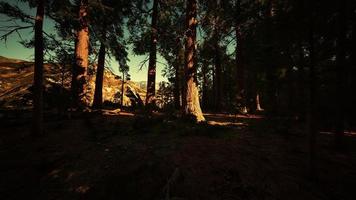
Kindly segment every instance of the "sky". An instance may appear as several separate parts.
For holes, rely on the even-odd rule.
[[[34,49],[29,49],[24,47],[19,43],[20,39],[18,34],[14,33],[9,36],[6,42],[3,40],[0,41],[0,56],[25,60],[33,60]],[[129,61],[128,64],[130,68],[129,74],[131,75],[131,80],[136,81],[147,81],[147,68],[148,62],[142,70],[139,70],[140,66],[140,63],[146,59],[148,55],[140,56],[135,56],[130,48],[128,57]],[[156,82],[164,81],[168,80],[162,75],[162,71],[165,65],[162,63],[167,63],[158,53],[157,58]],[[25,3],[19,2],[15,0],[5,0],[13,5],[17,5],[28,14],[35,16],[35,9],[30,9]],[[45,17],[44,30],[48,33],[55,33],[53,21]],[[23,39],[29,39],[33,37],[33,29],[29,28],[20,32]],[[106,66],[112,69],[114,73],[118,73],[118,64],[112,57],[108,62],[110,66]],[[8,23],[4,21],[9,18],[4,15],[0,14],[0,28]],[[0,32],[0,36],[4,34],[4,32]]]

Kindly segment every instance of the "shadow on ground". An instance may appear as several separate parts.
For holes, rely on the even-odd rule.
[[[25,112],[8,116],[2,120],[0,140],[0,195],[2,199],[177,199],[328,199],[353,199],[356,194],[353,188],[356,184],[355,164],[356,164],[355,138],[350,138],[350,151],[339,153],[330,148],[331,135],[320,134],[318,138],[318,151],[317,164],[318,178],[311,182],[306,175],[307,163],[307,138],[302,129],[294,127],[284,127],[260,116],[242,116],[219,114],[207,114],[208,123],[197,125],[161,115],[150,117],[121,112],[105,111],[89,113],[74,113],[68,118],[61,118],[48,114],[45,125],[47,136],[40,138],[29,138],[30,115]]]

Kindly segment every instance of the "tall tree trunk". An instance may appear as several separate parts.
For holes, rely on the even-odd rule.
[[[158,6],[159,0],[154,0],[153,3],[152,20],[151,24],[151,28],[152,34],[151,32],[150,53],[149,62],[148,73],[147,88],[146,101],[146,105],[150,107],[154,102],[155,92],[156,72],[156,61],[157,41],[158,34],[157,31],[157,26],[158,10]]]
[[[305,74],[306,76],[305,69],[305,64],[304,51],[302,43],[302,37],[298,43],[298,47],[299,55],[297,78],[297,91],[298,95],[297,96],[298,100],[297,107],[298,111],[297,112],[298,118],[305,120],[305,116],[306,112],[305,107],[306,109],[306,103],[305,99],[306,93],[304,88],[306,88],[305,79]]]
[[[245,83],[245,70],[243,61],[242,50],[242,37],[240,20],[241,14],[241,4],[240,0],[236,1],[236,23],[235,28],[236,42],[236,46],[235,55],[236,65],[237,89],[236,93],[238,106],[241,112],[243,113],[247,113],[247,107]]]
[[[338,68],[337,79],[337,98],[336,111],[337,109],[336,116],[336,128],[335,143],[338,148],[342,148],[342,142],[344,135],[344,129],[346,104],[345,102],[347,97],[346,96],[347,75],[346,68],[346,27],[346,18],[345,14],[346,10],[345,0],[341,0],[336,3],[338,4],[337,27],[338,32],[337,39],[337,46],[336,63]]]
[[[208,76],[207,78],[208,72],[208,63],[206,62],[204,62],[202,66],[203,83],[202,83],[203,85],[202,90],[203,88],[202,94],[203,92],[202,97],[202,107],[205,109],[209,108],[208,107]]]
[[[214,43],[213,41],[214,49],[214,55],[213,59],[215,70],[215,77],[214,98],[214,107],[215,111],[220,111],[222,107],[222,99],[224,99],[222,96],[223,92],[222,75],[222,69],[221,60],[220,45],[219,43],[221,38],[220,36],[220,32],[221,28],[219,27],[220,23],[220,17],[217,13],[214,17],[213,24],[213,37]],[[216,1],[216,4],[215,4],[217,12],[219,12],[221,8],[221,1]]]
[[[216,95],[217,89],[216,73],[216,69],[213,65],[212,70],[212,101],[210,105],[213,110],[215,109],[216,102],[217,98],[216,100],[217,93]]]
[[[35,58],[34,79],[34,83],[33,106],[33,135],[43,135],[43,60],[44,52],[43,31],[44,9],[44,0],[37,0],[37,11],[35,21]]]
[[[185,58],[185,51],[183,47],[180,50],[179,55],[180,53],[179,62],[179,71],[180,77],[181,77],[179,81],[180,87],[180,108],[182,112],[184,110],[184,106],[186,101],[186,97],[185,90],[186,92],[185,76],[185,70],[184,66]]]
[[[103,87],[103,83],[105,64],[105,57],[106,51],[105,44],[102,42],[100,46],[99,52],[97,69],[96,73],[95,88],[93,106],[95,108],[102,108],[103,96],[103,91],[102,93]]]
[[[256,100],[255,98],[256,106],[256,110],[259,111],[263,111],[263,108],[261,106],[260,99],[260,95],[258,91],[256,93]]]
[[[315,164],[316,154],[316,139],[317,131],[316,100],[317,92],[316,87],[317,79],[315,67],[316,63],[315,55],[314,34],[314,14],[315,10],[314,0],[309,0],[309,23],[309,54],[310,58],[309,81],[309,107],[308,117],[309,139],[309,170],[311,178],[316,176]]]
[[[236,40],[237,42],[235,60],[236,58],[237,74],[236,73],[237,81],[237,96],[238,106],[240,110],[244,113],[247,113],[247,107],[245,83],[245,70],[242,58],[242,44],[241,46],[242,41],[240,27],[236,27],[236,33],[237,37]]]
[[[177,42],[176,58],[175,65],[175,72],[174,89],[174,101],[175,107],[178,111],[181,107],[181,70],[181,53],[180,53],[182,49],[180,43],[179,39]]]
[[[265,15],[266,19],[266,32],[264,35],[266,43],[268,44],[266,49],[265,50],[266,58],[265,62],[266,74],[266,83],[267,81],[266,87],[267,85],[266,91],[267,91],[265,96],[266,102],[265,106],[266,108],[269,112],[269,114],[273,114],[277,112],[278,110],[278,105],[277,101],[278,101],[277,97],[278,87],[277,81],[276,70],[274,67],[272,59],[273,55],[273,49],[274,49],[272,41],[274,40],[273,35],[273,22],[275,15],[275,10],[274,6],[275,6],[274,0],[270,0],[266,3],[268,3]]]
[[[174,89],[174,102],[175,108],[179,110],[180,108],[180,78],[180,64],[178,63],[177,62],[175,68],[175,72]]]
[[[355,90],[356,86],[356,76],[355,78],[356,70],[356,14],[355,12],[351,15],[352,23],[352,41],[351,55],[351,67],[350,80],[350,84],[348,89],[350,93]],[[355,114],[356,110],[355,106],[352,106],[352,109],[349,110],[348,118],[349,122],[352,127],[349,127],[354,129],[356,128],[356,124],[353,119],[353,114],[354,112]],[[348,105],[352,105],[353,102],[356,102],[356,98],[355,95],[349,95],[351,96]]]
[[[184,106],[185,114],[194,118],[198,122],[205,121],[200,105],[199,98],[199,91],[198,91],[196,74],[197,70],[196,67],[196,63],[194,63],[194,59],[196,52],[196,36],[197,18],[196,20],[197,12],[197,0],[187,0],[186,13],[186,26],[187,30],[186,33],[185,56],[185,66],[186,88],[186,101]]]
[[[123,72],[122,72],[122,81],[121,96],[121,107],[122,109],[124,105],[123,100],[124,102],[124,94],[125,90],[124,92],[125,77],[125,73]]]
[[[181,109],[182,113],[184,113],[185,107],[186,103],[187,105],[186,98],[186,79],[185,72],[185,68],[183,65],[182,69],[182,73],[181,73],[183,77],[181,81],[181,106],[182,104]],[[182,62],[185,62],[185,58],[184,61]]]
[[[75,50],[75,64],[73,69],[72,86],[73,100],[74,106],[77,107],[86,102],[86,91],[87,75],[89,47],[89,31],[87,17],[88,0],[81,0],[80,2],[78,14],[79,20],[79,24],[76,35]]]
[[[219,39],[219,36],[216,32],[215,41],[216,39],[214,46],[215,51],[214,60],[216,81],[215,94],[215,110],[218,111],[221,109],[222,105],[222,70],[220,52],[220,48],[218,43]]]

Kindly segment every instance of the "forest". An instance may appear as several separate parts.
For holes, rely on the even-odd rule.
[[[0,199],[136,199],[189,200],[209,199],[265,200],[289,199],[352,200],[356,199],[356,105],[356,95],[352,95],[356,88],[356,1],[350,0],[110,0],[0,0]],[[133,78],[134,71],[145,75],[144,81]],[[23,52],[31,50],[31,55],[28,60]],[[137,60],[139,64],[129,64]],[[10,48],[16,42],[16,48]]]

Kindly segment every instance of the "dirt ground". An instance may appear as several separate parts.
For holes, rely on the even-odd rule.
[[[323,132],[318,135],[318,142],[315,177],[311,179],[308,173],[307,137],[300,125],[277,119],[272,120],[259,116],[240,116],[220,114],[207,114],[208,123],[196,125],[175,118],[157,114],[151,119],[129,113],[109,112],[76,114],[62,119],[53,115],[46,116],[46,136],[38,138],[30,137],[30,114],[25,112],[4,117],[1,121],[0,148],[0,199],[6,200],[19,199],[162,199],[180,200],[241,199],[291,199],[354,200],[356,196],[356,136],[347,136],[347,148],[342,152],[332,149],[332,135]]]

